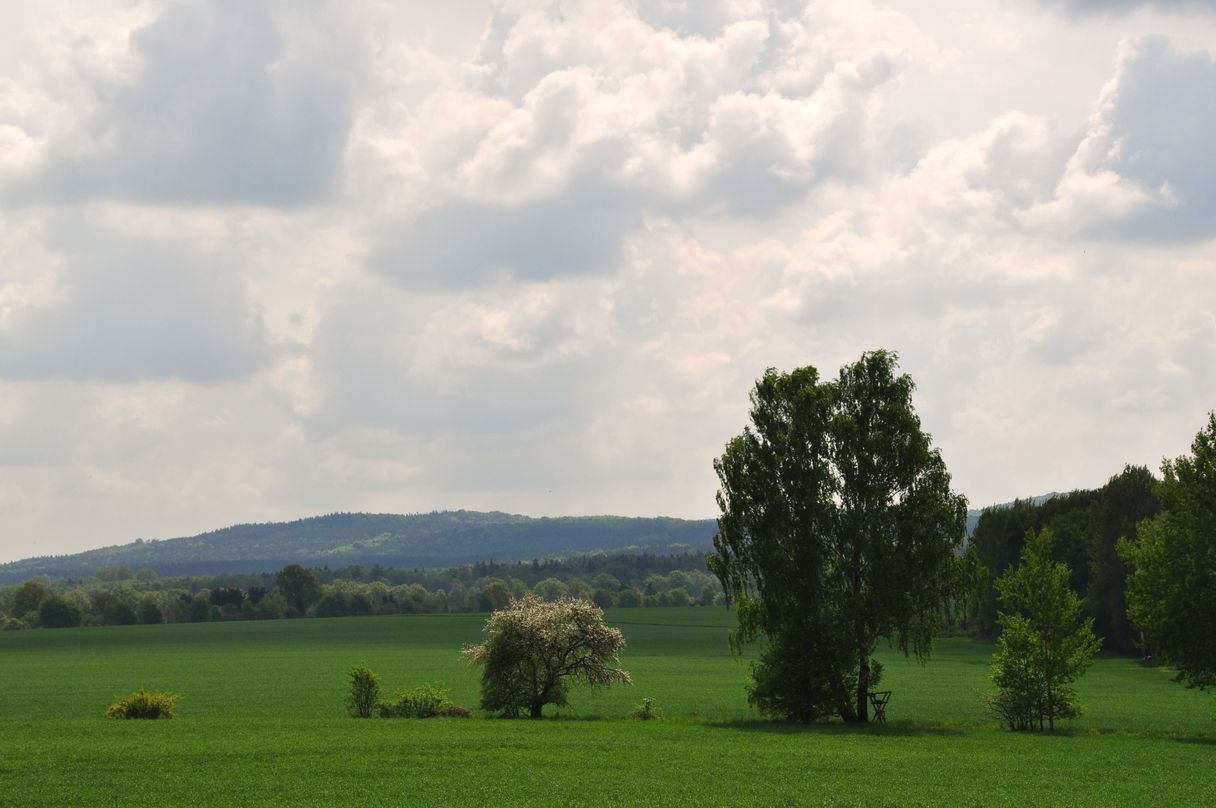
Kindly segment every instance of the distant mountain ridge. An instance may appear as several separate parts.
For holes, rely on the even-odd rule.
[[[404,567],[448,567],[483,561],[516,561],[575,553],[612,552],[710,552],[716,521],[607,516],[536,518],[499,512],[459,511],[406,515],[386,514],[338,513],[286,522],[237,525],[189,537],[135,542],[61,556],[32,558],[0,565],[0,583],[15,583],[38,575],[59,578],[91,576],[99,567],[125,565],[134,570],[150,568],[162,576],[274,571],[290,563],[334,568],[356,564]]]
[[[392,514],[337,513],[285,522],[241,524],[182,538],[143,540],[66,555],[35,557],[0,565],[0,585],[21,582],[32,577],[75,578],[91,576],[100,567],[125,565],[134,570],[150,568],[162,576],[270,572],[291,563],[334,568],[353,565],[433,568],[464,565],[482,561],[511,561],[600,552],[648,552],[652,553],[711,552],[716,523],[714,519],[696,520],[608,516],[564,517],[531,517],[500,512],[480,512],[459,510],[406,515]],[[971,509],[967,515],[967,537],[971,535],[983,509]],[[1053,493],[1029,499],[1037,504],[1058,495]],[[1011,502],[986,507],[1008,507]]]

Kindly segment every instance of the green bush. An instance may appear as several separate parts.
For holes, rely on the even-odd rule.
[[[378,703],[382,692],[380,683],[376,674],[365,666],[356,666],[348,670],[349,681],[346,702],[349,712],[353,717],[370,718]]]
[[[181,696],[161,691],[151,692],[141,689],[130,696],[117,701],[108,708],[105,717],[119,719],[170,719],[174,717],[176,704]]]
[[[395,701],[380,704],[380,716],[387,718],[429,718],[443,715],[449,711],[465,709],[455,707],[450,700],[446,688],[441,684],[421,684],[411,690],[399,693]]]
[[[629,713],[629,718],[642,721],[653,720],[657,720],[662,718],[662,714],[655,700],[649,697],[644,697],[641,704],[635,705],[633,710]]]
[[[81,625],[82,615],[80,608],[74,603],[61,596],[51,596],[42,602],[39,607],[39,624],[45,628],[56,628],[75,627]]]

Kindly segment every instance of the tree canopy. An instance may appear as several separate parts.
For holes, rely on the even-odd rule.
[[[1028,534],[1018,566],[1009,570],[996,582],[1004,609],[998,617],[1002,631],[993,661],[992,678],[1001,691],[990,703],[993,708],[1014,730],[1043,729],[1046,719],[1048,731],[1054,731],[1055,720],[1080,716],[1080,706],[1075,692],[1069,685],[1087,669],[1101,643],[1093,634],[1093,618],[1080,621],[1081,599],[1070,586],[1070,571],[1067,565],[1052,559],[1053,533],[1045,528],[1037,534]]]
[[[954,577],[952,559],[965,531],[966,500],[950,491],[950,475],[912,407],[913,381],[897,372],[897,356],[877,350],[841,369],[836,380],[823,381],[814,366],[783,373],[769,368],[751,393],[751,425],[729,442],[715,466],[721,485],[717,498],[721,513],[710,566],[737,607],[738,629],[732,636],[734,646],[764,636],[769,644],[753,666],[749,697],[762,711],[804,721],[836,713],[848,721],[868,721],[868,692],[880,682],[881,669],[871,656],[879,639],[894,638],[901,650],[922,659],[929,654],[938,623],[938,608]]]
[[[1192,443],[1192,454],[1162,463],[1163,479],[1156,490],[1163,511],[1155,519],[1140,523],[1137,542],[1123,542],[1121,552],[1133,569],[1127,593],[1130,620],[1143,632],[1145,647],[1178,669],[1178,679],[1200,689],[1216,685],[1216,414],[1209,414],[1208,422]]]
[[[626,645],[622,632],[606,625],[600,608],[586,601],[570,598],[547,602],[533,595],[528,595],[493,613],[486,623],[484,643],[466,647],[463,652],[473,666],[482,668],[481,707],[513,718],[526,710],[532,719],[539,719],[546,704],[567,705],[571,681],[599,687],[631,682],[629,674],[620,668],[618,653]]]

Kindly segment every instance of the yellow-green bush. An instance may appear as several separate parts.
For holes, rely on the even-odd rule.
[[[141,689],[128,697],[120,699],[110,706],[106,713],[106,717],[120,719],[169,719],[174,717],[176,703],[180,700],[180,695],[160,691],[152,692]]]
[[[428,718],[444,715],[455,708],[442,684],[421,684],[411,690],[399,693],[395,701],[380,704],[380,716],[387,718]]]

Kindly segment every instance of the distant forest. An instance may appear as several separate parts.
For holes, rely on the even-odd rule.
[[[712,547],[713,521],[603,517],[539,519],[503,514],[459,511],[410,516],[339,514],[287,523],[238,526],[186,539],[138,543],[54,559],[33,559],[0,567],[1,581],[28,583],[0,590],[0,625],[8,629],[44,625],[38,610],[51,597],[68,603],[66,625],[432,612],[491,611],[530,591],[550,600],[567,595],[592,600],[603,607],[668,606],[724,603],[720,583],[706,568],[705,555]],[[959,567],[970,561],[970,583],[961,583],[958,596],[942,606],[943,629],[990,638],[998,634],[996,579],[1018,560],[1028,531],[1050,528],[1056,537],[1054,553],[1071,569],[1072,583],[1108,652],[1133,654],[1139,638],[1127,619],[1127,567],[1115,549],[1120,538],[1135,538],[1138,523],[1159,514],[1154,475],[1143,467],[1129,466],[1100,488],[1014,501],[972,515],[974,529]],[[315,579],[316,589],[295,598],[282,591],[281,569],[297,563]],[[496,552],[506,560],[437,565],[438,559]],[[406,555],[425,560],[393,565],[376,560]],[[247,569],[261,557],[280,559],[280,563]],[[626,551],[602,551],[623,544]]]
[[[134,571],[125,566],[102,568],[85,580],[34,579],[0,592],[0,627],[11,629],[40,626],[49,627],[304,617],[328,617],[408,613],[484,612],[504,608],[512,599],[532,592],[549,601],[569,596],[590,600],[603,608],[624,607],[713,605],[723,603],[720,584],[706,569],[703,554],[654,555],[646,553],[590,556],[553,560],[505,563],[483,562],[465,566],[434,570],[355,565],[334,569],[308,569],[292,564],[276,573],[242,574],[160,578],[150,569]]]
[[[339,513],[287,522],[238,525],[190,537],[162,540],[145,540],[64,556],[34,558],[0,565],[0,584],[20,582],[39,575],[51,578],[86,578],[102,567],[127,566],[134,570],[149,569],[162,577],[266,572],[294,563],[316,568],[359,565],[404,568],[458,567],[492,559],[508,562],[567,555],[602,553],[659,553],[710,552],[715,521],[606,516],[535,518],[498,512],[445,511],[411,515]]]
[[[1055,536],[1054,560],[1066,563],[1071,571],[1071,587],[1083,597],[1083,614],[1094,619],[1094,632],[1103,639],[1105,651],[1121,653],[1134,653],[1139,638],[1128,620],[1126,594],[1129,569],[1116,550],[1120,538],[1135,539],[1139,522],[1157,516],[1161,509],[1154,492],[1157,481],[1146,467],[1128,466],[1099,489],[1075,491],[1036,502],[1024,500],[983,510],[971,538],[971,545],[987,570],[987,583],[979,593],[976,613],[978,633],[989,638],[997,635],[998,598],[993,582],[1018,560],[1028,531],[1050,528]]]

